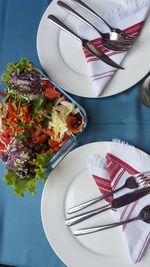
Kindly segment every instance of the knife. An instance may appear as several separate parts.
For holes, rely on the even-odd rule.
[[[85,39],[83,39],[69,28],[55,16],[51,14],[49,15],[48,16],[49,21],[50,20],[58,26],[67,32],[80,41],[83,47],[89,52],[93,55],[95,56],[107,64],[115,68],[120,69],[124,69],[123,67],[119,65],[115,62],[112,60],[99,49],[89,41]]]
[[[76,216],[70,217],[70,218],[66,220],[66,224],[69,226],[76,224],[89,218],[93,216],[109,209],[116,209],[129,204],[149,194],[150,194],[150,186],[135,191],[130,193],[125,194],[113,200],[111,204],[108,204],[96,209],[88,211],[88,212],[81,213],[81,214]]]

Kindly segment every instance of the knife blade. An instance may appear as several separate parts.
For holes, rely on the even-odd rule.
[[[48,17],[48,19],[54,23],[59,27],[65,31],[73,36],[80,41],[83,47],[94,56],[101,60],[105,63],[115,68],[120,69],[124,69],[124,68],[112,60],[99,49],[89,41],[85,39],[83,39],[73,31],[61,21],[55,16],[51,14],[49,14]]]
[[[82,213],[79,215],[78,215],[71,217],[65,221],[68,226],[70,226],[76,224],[85,220],[95,215],[103,212],[109,209],[115,208],[113,209],[115,209],[128,205],[133,202],[136,201],[141,198],[149,194],[150,194],[150,185],[149,187],[141,188],[143,189],[136,190],[133,192],[125,194],[113,200],[111,204],[108,204],[99,208]]]

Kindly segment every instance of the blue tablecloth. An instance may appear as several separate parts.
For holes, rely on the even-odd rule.
[[[60,267],[65,266],[56,255],[49,244],[44,233],[41,221],[40,208],[41,195],[44,185],[39,182],[37,186],[37,193],[35,197],[27,195],[23,200],[13,193],[11,189],[6,187],[2,179],[4,170],[3,166],[0,164],[0,243],[0,263],[14,265],[18,267]],[[121,94],[103,99],[89,99],[72,96],[86,109],[88,116],[88,127],[79,139],[79,145],[95,141],[109,141],[115,138],[122,139],[138,147],[146,152],[150,153],[150,139],[149,135],[150,129],[150,109],[141,104],[139,100],[139,89],[141,82]],[[5,71],[7,62],[14,62],[18,60],[22,57],[26,57],[33,61],[37,66],[41,68],[38,58],[36,48],[36,36],[39,23],[43,13],[51,1],[49,0],[28,0],[24,1],[16,0],[0,0],[0,75]]]

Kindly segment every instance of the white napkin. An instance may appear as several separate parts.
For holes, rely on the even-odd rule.
[[[118,3],[117,7],[112,9],[107,7],[107,10],[102,10],[101,14],[104,19],[114,27],[122,29],[126,32],[132,35],[138,35],[142,27],[148,11],[150,2],[147,0],[123,0]],[[84,50],[85,56],[86,57],[90,75],[93,85],[93,89],[95,93],[95,98],[101,95],[103,91],[107,84],[115,73],[118,70],[110,66],[93,56],[91,54]],[[77,31],[80,36],[86,39],[90,40],[100,48],[107,55],[114,61],[119,64],[121,64],[123,60],[127,53],[128,52],[118,52],[106,49],[101,43],[101,40],[98,33],[86,24],[82,23],[78,27]],[[108,32],[108,28],[99,20],[93,19],[93,24],[99,29],[103,32]],[[122,71],[124,70],[119,70]]]
[[[108,149],[104,158],[101,157],[100,154],[96,154],[92,155],[88,162],[88,167],[98,187],[102,194],[108,193],[108,191],[113,190],[122,186],[127,178],[131,175],[135,174],[139,172],[144,172],[150,170],[150,156],[132,146],[118,140],[114,140],[110,145]],[[131,263],[136,263],[140,261],[143,254],[147,246],[150,239],[150,225],[138,220],[127,224],[122,226],[130,257]],[[148,195],[124,207],[117,209],[117,211],[112,211],[115,217],[116,215],[118,220],[122,221],[124,220],[138,216],[140,210],[145,206],[150,204],[150,195]],[[131,192],[131,189],[124,189],[119,192],[115,194],[115,198],[121,195]],[[112,201],[112,199],[108,197],[107,201]]]

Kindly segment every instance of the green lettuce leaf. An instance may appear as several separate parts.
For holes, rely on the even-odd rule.
[[[12,72],[16,72],[18,76],[24,69],[29,70],[37,72],[36,68],[34,68],[34,67],[30,61],[25,58],[22,58],[19,62],[15,64],[11,63],[7,64],[7,70],[6,72],[2,74],[1,79],[4,83],[9,84],[10,84],[10,80]]]
[[[47,152],[47,153],[39,155],[38,153],[36,157],[33,161],[33,163],[36,174],[34,177],[34,178],[29,179],[29,178],[20,179],[17,177],[16,176],[14,172],[7,170],[6,170],[4,178],[6,185],[12,187],[15,193],[20,196],[23,197],[25,192],[28,192],[34,195],[36,194],[35,189],[37,181],[40,180],[44,182],[45,182],[46,178],[46,173],[47,169],[46,166],[48,162],[48,161],[52,156],[50,152]]]

